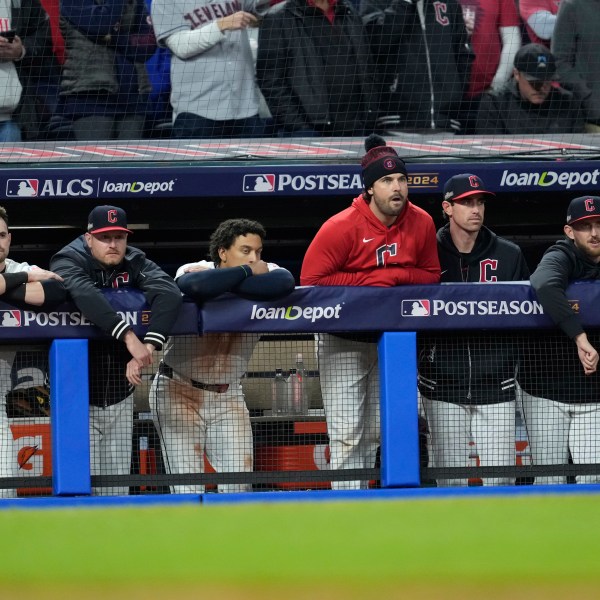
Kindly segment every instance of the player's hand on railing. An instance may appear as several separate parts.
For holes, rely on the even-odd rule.
[[[142,382],[141,375],[142,367],[140,363],[134,357],[127,363],[126,372],[126,377],[130,384],[134,385],[140,385]]]
[[[264,260],[260,260],[255,262],[248,265],[251,268],[253,275],[257,275],[264,274],[269,272],[268,265]]]
[[[251,27],[258,27],[258,20],[256,16],[250,13],[243,11],[238,11],[226,17],[219,19],[217,23],[221,31],[232,30],[242,30]]]
[[[142,382],[141,376],[143,368],[149,364],[152,364],[153,360],[152,358],[153,354],[156,349],[152,344],[146,343],[142,344],[150,354],[150,363],[146,364],[142,364],[140,360],[133,358],[128,362],[126,370],[126,376],[129,382],[133,385],[140,385]]]
[[[124,341],[131,356],[137,362],[141,368],[148,366],[153,363],[153,350],[149,349],[151,345],[142,343],[134,332],[130,330],[125,334]]]
[[[184,273],[191,273],[204,271],[209,270],[211,270],[207,267],[197,265],[195,266],[191,266],[187,267],[184,269]]]
[[[34,282],[38,282],[47,280],[51,279],[55,279],[62,282],[63,278],[59,275],[51,271],[37,268],[27,271],[28,277],[28,283]]]
[[[578,355],[584,369],[585,375],[590,375],[596,372],[598,364],[599,358],[598,352],[596,350],[589,342],[585,333],[582,333],[575,337],[575,342],[577,346]]]

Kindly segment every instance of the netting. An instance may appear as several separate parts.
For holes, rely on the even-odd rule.
[[[51,476],[52,470],[51,455],[50,408],[48,372],[48,348],[43,346],[17,346],[3,345],[0,355],[0,497],[17,497],[47,495],[51,493]]]
[[[380,486],[379,367],[375,340],[364,335],[312,334],[261,335],[236,333],[173,337],[159,364],[146,370],[143,384],[132,394],[116,386],[117,362],[101,362],[106,343],[90,343],[90,446],[93,493],[97,495],[164,494],[372,488]],[[573,342],[557,331],[501,332],[491,330],[481,333],[419,333],[419,445],[422,486],[456,486],[597,483],[600,477],[598,378],[584,375]],[[47,346],[6,347],[2,350],[3,392],[0,492],[3,497],[51,495],[52,475]],[[599,332],[587,332],[592,343],[599,343]]]
[[[563,334],[549,331],[527,333],[489,331],[482,334],[420,334],[419,382],[421,413],[428,423],[429,466],[423,469],[423,478],[440,486],[537,484],[560,483],[597,483],[600,479],[600,463],[598,385],[598,377],[585,375],[574,343]],[[598,340],[598,332],[592,332],[589,339]]]
[[[128,0],[124,2],[85,0],[1,0],[0,5],[0,40],[5,81],[0,141],[73,141],[165,139],[214,139],[215,148],[229,138],[362,137],[374,130],[387,136],[415,133],[488,136],[559,135],[566,144],[570,135],[597,131],[600,121],[600,61],[597,50],[597,11],[582,0],[565,4],[508,0],[323,0],[313,1],[223,0]],[[179,144],[194,152],[186,141]]]

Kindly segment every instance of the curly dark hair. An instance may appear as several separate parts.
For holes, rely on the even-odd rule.
[[[4,220],[8,228],[9,223],[6,209],[2,206],[0,206],[0,219]]]
[[[241,218],[239,219],[230,219],[222,222],[210,236],[209,255],[215,266],[219,266],[221,262],[219,254],[219,248],[229,249],[233,245],[238,237],[253,234],[257,235],[264,240],[266,236],[266,232],[263,226],[256,221]]]

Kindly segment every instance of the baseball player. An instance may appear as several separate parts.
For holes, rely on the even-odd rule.
[[[127,218],[124,210],[114,206],[97,206],[90,213],[86,232],[55,254],[51,260],[52,268],[63,277],[69,294],[80,311],[112,339],[91,341],[89,345],[90,380],[90,446],[92,475],[125,475],[130,473],[133,420],[133,387],[141,383],[141,368],[152,364],[154,352],[161,349],[178,315],[182,300],[180,291],[173,280],[141,251],[128,245],[128,235],[132,233],[127,227]],[[130,326],[115,310],[101,292],[102,288],[124,289],[135,288],[143,291],[152,313],[143,341],[139,339]],[[127,487],[95,487],[94,494],[127,494]]]
[[[452,336],[426,336],[419,349],[419,388],[430,430],[434,467],[465,467],[469,466],[470,440],[475,440],[481,466],[510,466],[515,464],[515,409],[517,356],[513,337],[501,333],[485,334],[451,332]],[[437,232],[437,245],[442,273],[441,282],[469,282],[486,283],[529,280],[529,271],[520,248],[511,242],[496,235],[484,225],[486,200],[494,197],[479,177],[472,174],[459,174],[449,179],[445,184],[442,208],[447,223]],[[439,479],[437,484],[452,486],[467,485],[467,479]],[[507,485],[515,483],[513,478],[484,479],[484,484]]]
[[[8,225],[8,215],[4,207],[0,207],[0,300],[15,306],[49,308],[59,304],[65,300],[66,292],[60,276],[55,273],[38,268],[25,262],[19,263],[8,258],[12,237]],[[15,355],[15,351],[0,350],[0,477],[14,477],[18,475],[12,434],[9,427],[6,410],[6,395],[11,389],[11,371]],[[16,490],[0,488],[0,497],[14,497]]]
[[[253,442],[249,416],[240,382],[260,335],[237,333],[210,333],[202,336],[180,336],[171,338],[150,392],[150,400],[163,446],[167,471],[173,474],[204,472],[204,454],[217,472],[250,472],[253,468]],[[245,219],[233,219],[222,222],[210,237],[210,260],[186,264],[177,269],[176,280],[183,293],[199,303],[230,291],[246,298],[267,300],[285,296],[294,289],[294,278],[290,272],[272,263],[266,263],[261,259],[265,232],[261,224]],[[204,485],[172,485],[172,493],[203,493]],[[252,489],[248,484],[219,485],[219,492],[242,492]]]
[[[301,285],[344,286],[375,286],[388,287],[407,284],[430,284],[439,282],[440,271],[435,242],[435,228],[430,216],[408,200],[407,170],[404,163],[393,149],[380,136],[370,135],[364,144],[367,151],[361,162],[364,190],[363,194],[354,199],[351,206],[325,222],[311,243],[304,258],[301,273]],[[330,469],[361,469],[374,467],[379,438],[379,380],[376,336],[370,334],[348,335],[321,335],[318,339],[318,354],[321,387],[327,422],[331,454]],[[367,486],[367,481],[332,482],[332,489],[354,489]]]
[[[159,44],[168,47],[172,53],[171,68],[171,102],[173,109],[173,137],[182,138],[256,137],[264,133],[264,120],[259,117],[260,92],[255,80],[255,69],[247,29],[258,25],[257,14],[265,14],[269,8],[269,0],[243,0],[236,2],[221,0],[153,0],[151,11],[153,25]]]
[[[574,464],[600,463],[600,379],[597,372],[599,356],[600,333],[584,331],[579,315],[573,310],[566,296],[566,288],[574,280],[600,280],[600,196],[584,196],[573,199],[568,208],[564,232],[566,237],[549,247],[531,278],[531,283],[544,310],[565,335],[557,339],[555,333],[551,336],[529,337],[526,342],[531,354],[522,382],[524,414],[531,447],[532,458],[534,465],[567,464],[570,454]],[[566,476],[545,476],[535,478],[535,483],[566,483]],[[576,477],[578,483],[600,483],[600,475],[581,475]]]

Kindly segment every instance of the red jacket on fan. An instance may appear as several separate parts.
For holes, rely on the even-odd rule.
[[[370,209],[362,195],[354,199],[350,207],[333,216],[325,222],[311,243],[304,258],[301,273],[301,285],[340,286],[369,286],[388,287],[407,284],[434,284],[440,281],[440,268],[437,250],[436,234],[433,220],[426,212],[407,201],[404,209],[394,224],[389,227],[380,222]]]

